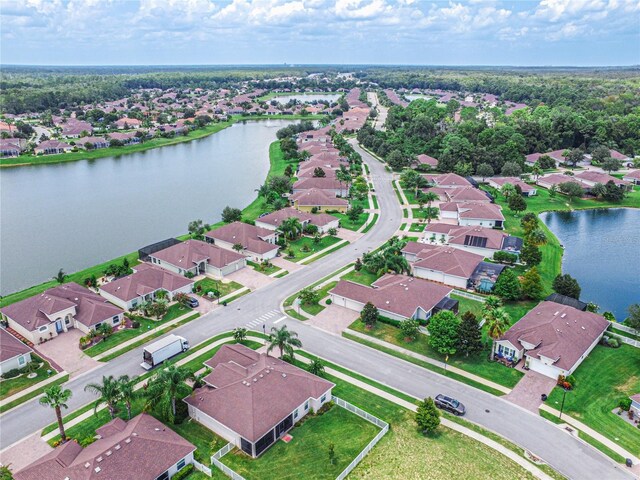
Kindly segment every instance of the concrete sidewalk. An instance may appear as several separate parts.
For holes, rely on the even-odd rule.
[[[544,480],[553,480],[552,478],[526,459],[505,447],[499,443],[481,434],[450,420],[445,418],[441,418],[441,424],[446,427],[482,443],[504,455],[513,461],[539,479]],[[408,402],[382,390],[329,367],[325,367],[325,371],[329,374],[394,403],[413,412],[417,411],[417,406],[413,403]],[[305,363],[310,363],[309,359],[301,356],[297,358]]]
[[[497,390],[506,394],[510,393],[511,389],[498,384],[445,363],[423,355],[418,354],[414,352],[384,341],[378,339],[347,328],[345,332],[349,334],[392,350],[428,363],[459,375]]]

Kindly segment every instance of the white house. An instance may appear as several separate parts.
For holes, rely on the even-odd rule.
[[[485,227],[477,226],[460,226],[438,223],[432,223],[426,226],[423,235],[423,243],[428,242],[438,244],[446,245],[480,255],[487,258],[492,258],[496,251],[503,251],[515,254],[519,254],[523,244],[522,238],[511,236],[503,231]]]
[[[32,349],[3,328],[0,328],[0,375],[1,375],[11,370],[24,368],[31,360]]]
[[[599,315],[549,301],[543,301],[531,310],[495,342],[496,354],[517,361],[524,359],[524,367],[555,379],[560,375],[571,375],[598,343],[609,326],[609,322]]]
[[[212,243],[226,250],[233,251],[236,245],[242,246],[241,253],[249,257],[253,260],[259,262],[272,259],[277,256],[279,248],[277,244],[278,232],[240,222],[233,222],[205,234],[205,238],[208,243]]]
[[[482,226],[492,228],[503,228],[504,217],[499,206],[495,204],[488,203],[468,202],[447,202],[440,204],[440,217],[443,219],[453,219],[461,226]]]
[[[238,344],[222,346],[218,351],[205,365],[214,370],[203,379],[206,385],[197,389],[183,400],[187,403],[190,417],[233,444],[252,457],[257,457],[279,439],[310,411],[317,411],[332,398],[331,393],[334,384],[279,359],[260,353]]]
[[[160,290],[166,292],[169,301],[173,301],[176,295],[180,293],[188,294],[193,291],[194,281],[182,275],[144,263],[133,267],[134,273],[105,284],[99,288],[99,294],[104,298],[125,310],[129,310],[146,301],[153,301]]]
[[[303,229],[308,225],[314,225],[318,228],[318,232],[323,234],[328,232],[332,228],[339,229],[339,219],[331,215],[322,213],[314,214],[307,212],[302,212],[290,207],[275,211],[257,219],[254,224],[258,227],[276,231],[284,220],[293,217],[299,220]]]
[[[67,283],[47,290],[43,293],[9,305],[0,310],[12,329],[33,343],[38,344],[55,337],[73,328],[77,328],[83,332],[87,333],[105,323],[112,326],[117,326],[122,322],[124,311],[120,308],[107,302],[104,298],[75,283]]]

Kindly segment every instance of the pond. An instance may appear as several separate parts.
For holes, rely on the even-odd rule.
[[[256,198],[255,189],[264,182],[269,168],[268,154],[269,146],[276,138],[277,130],[293,123],[287,120],[264,120],[239,123],[205,138],[137,153],[88,161],[3,169],[0,173],[0,215],[3,223],[0,232],[0,293],[4,295],[49,280],[61,267],[67,272],[73,272],[104,262],[160,240],[186,233],[189,222],[197,218],[212,223],[220,220],[222,210],[226,205],[243,208]]]
[[[277,96],[272,99],[281,104],[286,104],[293,99],[302,103],[310,103],[316,101],[327,101],[331,103],[336,101],[340,98],[340,94],[293,94],[289,95]]]
[[[547,212],[539,216],[557,237],[565,249],[563,259],[563,273],[567,273],[577,279],[582,289],[581,300],[594,302],[600,306],[601,312],[611,311],[619,322],[626,318],[629,305],[640,302],[640,209],[618,208],[612,209],[583,210],[570,212]]]

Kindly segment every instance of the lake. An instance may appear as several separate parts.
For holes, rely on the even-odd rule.
[[[290,95],[277,96],[271,99],[281,104],[286,104],[292,100],[296,100],[302,103],[310,103],[314,101],[327,101],[331,103],[336,101],[340,98],[340,94],[292,94]]]
[[[115,258],[157,241],[186,233],[188,223],[196,218],[211,223],[220,221],[222,209],[227,205],[244,209],[256,196],[255,189],[264,182],[269,169],[268,152],[278,130],[295,122],[284,120],[264,120],[239,123],[205,138],[121,156],[57,164],[1,169],[0,174],[0,293],[4,295],[49,280],[61,267],[67,272],[74,272]]]
[[[586,302],[591,301],[601,306],[601,312],[611,311],[620,322],[626,318],[628,305],[640,302],[640,210],[624,208],[610,209],[584,210],[569,212],[547,212],[539,216],[565,247],[563,259],[563,273],[568,273],[577,279],[582,289],[581,300]]]

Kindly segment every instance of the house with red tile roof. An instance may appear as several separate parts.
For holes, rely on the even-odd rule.
[[[124,311],[120,308],[107,302],[104,298],[75,283],[71,282],[47,290],[43,293],[3,307],[0,311],[12,329],[33,343],[38,344],[62,334],[72,328],[77,328],[85,333],[105,323],[115,327],[122,322]]]
[[[0,141],[0,156],[6,157],[11,156],[17,156],[21,154],[24,150],[26,146],[26,140],[19,138],[2,138]]]
[[[579,181],[587,187],[592,187],[599,183],[605,185],[611,180],[615,185],[623,187],[628,190],[632,190],[632,184],[624,180],[621,180],[605,173],[589,170],[591,171],[584,171],[576,174],[573,178]]]
[[[205,234],[205,239],[208,243],[212,243],[221,248],[230,251],[235,251],[233,247],[240,244],[243,248],[239,253],[249,257],[256,262],[261,262],[265,260],[269,260],[277,256],[279,248],[277,244],[278,233],[274,231],[241,222],[234,222],[211,231]]]
[[[334,384],[286,362],[263,353],[258,353],[240,344],[222,346],[205,365],[213,371],[203,379],[205,386],[194,390],[193,394],[184,399],[188,406],[190,417],[233,444],[251,457],[257,457],[278,440],[310,411],[317,411],[332,398],[331,392]]]
[[[0,375],[10,371],[11,370],[24,368],[31,360],[31,353],[34,351],[28,346],[3,328],[0,327]]]
[[[560,184],[570,182],[579,184],[584,190],[586,186],[582,183],[574,179],[574,177],[572,176],[561,174],[556,173],[552,173],[538,178],[536,184],[544,188],[550,189],[553,185],[559,186]]]
[[[143,413],[126,422],[118,417],[96,430],[98,439],[86,447],[81,447],[74,439],[62,445],[12,475],[15,480],[107,480],[148,480],[169,479],[185,466],[193,463],[193,455],[196,447],[150,415]]]
[[[361,312],[365,304],[370,302],[377,307],[381,315],[388,318],[401,321],[409,318],[419,320],[426,320],[436,313],[441,310],[450,310],[457,312],[458,302],[450,298],[453,288],[425,280],[404,275],[395,275],[387,274],[368,286],[341,279],[329,293],[333,304],[342,307]]]
[[[524,367],[554,379],[561,375],[567,376],[572,374],[598,343],[609,326],[609,322],[600,315],[549,301],[543,301],[531,310],[517,322],[501,337],[496,341],[495,350],[497,355],[516,361],[524,359]]]
[[[99,294],[104,298],[125,310],[129,310],[144,302],[152,302],[160,290],[166,292],[169,301],[173,301],[176,295],[180,293],[188,294],[193,291],[194,281],[184,276],[146,263],[133,267],[134,273],[114,280],[99,287]]]
[[[157,266],[180,275],[190,274],[194,275],[205,274],[216,278],[220,278],[246,267],[246,257],[233,249],[226,249],[213,243],[190,239],[156,252],[149,255],[149,261]]]
[[[438,164],[438,160],[435,158],[425,154],[421,154],[416,157],[416,163],[420,166],[427,167],[432,169],[436,169]]]

